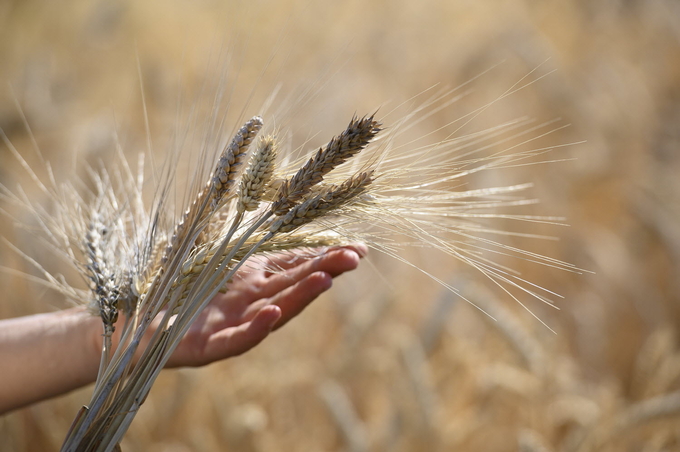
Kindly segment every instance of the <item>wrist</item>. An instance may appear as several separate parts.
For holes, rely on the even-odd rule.
[[[82,350],[81,371],[83,378],[83,384],[88,384],[96,380],[102,348],[102,328],[101,321],[98,316],[94,316],[84,307],[78,307],[63,311],[71,314],[75,323],[74,327],[81,331],[76,340],[82,341],[79,348]]]

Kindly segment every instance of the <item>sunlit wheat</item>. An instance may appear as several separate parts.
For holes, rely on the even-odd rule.
[[[244,124],[218,157],[206,182],[194,181],[195,193],[177,222],[168,221],[170,176],[161,183],[148,210],[143,203],[144,177],[143,164],[135,174],[121,154],[118,167],[89,171],[95,190],[87,196],[78,183],[62,186],[39,183],[56,207],[56,216],[33,204],[26,196],[3,188],[3,197],[32,211],[39,226],[41,239],[83,274],[92,290],[88,293],[71,288],[68,283],[43,270],[44,282],[78,303],[86,304],[102,318],[104,337],[101,364],[92,399],[76,418],[63,446],[64,451],[109,451],[121,440],[159,373],[194,320],[243,265],[258,265],[252,256],[301,248],[325,247],[362,241],[377,250],[407,263],[400,250],[409,245],[431,247],[477,269],[519,302],[515,289],[552,306],[551,292],[525,280],[513,270],[494,262],[493,255],[511,256],[568,271],[578,271],[574,266],[489,239],[489,235],[513,235],[484,225],[488,219],[497,219],[562,224],[559,218],[503,213],[534,202],[520,196],[531,184],[475,189],[464,187],[464,179],[481,171],[534,163],[553,148],[530,148],[533,140],[556,129],[551,122],[536,126],[524,119],[481,131],[428,144],[400,141],[401,135],[442,105],[447,105],[446,94],[434,97],[388,129],[372,115],[352,118],[345,130],[304,160],[281,159],[281,144],[273,133],[256,139],[265,122],[257,115]],[[490,143],[501,146],[505,141],[515,143],[492,155],[483,155]],[[143,350],[138,349],[153,321],[159,325]],[[111,338],[115,328],[122,328],[120,343],[115,348]],[[517,139],[526,147],[518,151]],[[21,161],[21,156],[7,143]]]

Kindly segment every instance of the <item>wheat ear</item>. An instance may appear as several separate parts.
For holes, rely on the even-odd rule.
[[[106,335],[110,335],[114,329],[114,325],[118,318],[118,308],[117,306],[118,296],[115,277],[105,259],[103,249],[105,245],[102,243],[106,234],[106,227],[101,220],[100,215],[94,214],[92,220],[89,225],[85,235],[84,251],[88,261],[86,267],[93,286],[93,291],[96,297],[98,312],[103,322]]]
[[[189,231],[189,224],[200,228],[205,226],[204,221],[212,216],[220,207],[223,201],[227,199],[238,175],[240,167],[246,158],[248,149],[254,138],[264,125],[261,117],[255,116],[248,121],[240,128],[231,141],[221,154],[217,164],[208,182],[176,225],[161,262],[167,262],[171,254],[176,252],[175,248],[178,243],[183,243],[185,236]]]
[[[239,191],[237,207],[237,212],[253,211],[257,209],[262,199],[264,193],[273,176],[277,151],[277,144],[273,136],[266,136],[259,141],[257,149],[251,158],[249,166],[242,176]]]
[[[284,215],[299,201],[303,198],[313,186],[321,182],[325,175],[363,150],[368,144],[381,130],[382,124],[374,119],[374,115],[358,119],[353,117],[347,128],[339,136],[332,138],[325,148],[321,148],[291,178],[283,182],[272,205],[272,211],[277,215]]]
[[[243,125],[235,135],[230,143],[221,155],[211,179],[211,203],[210,214],[215,212],[218,208],[222,200],[224,200],[231,190],[239,173],[239,168],[244,162],[246,158],[248,149],[253,140],[262,127],[263,122],[261,117],[255,116]]]
[[[374,180],[374,171],[363,172],[349,178],[339,186],[330,185],[321,192],[295,206],[284,215],[276,219],[270,226],[270,233],[283,233],[290,232],[298,228],[347,204],[355,198],[365,192],[368,187]]]

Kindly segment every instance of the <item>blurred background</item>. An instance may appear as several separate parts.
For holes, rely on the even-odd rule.
[[[541,266],[513,263],[526,279],[562,294],[558,312],[529,302],[529,307],[557,333],[552,332],[474,271],[426,250],[409,251],[408,258],[421,268],[431,269],[498,320],[494,321],[420,273],[376,252],[354,274],[341,277],[332,290],[274,337],[246,355],[203,368],[165,371],[121,444],[124,451],[447,451],[680,451],[680,177],[680,4],[672,0],[425,1],[269,2],[82,0],[63,2],[3,0],[0,6],[0,127],[30,165],[41,168],[33,144],[37,144],[61,181],[83,173],[83,164],[111,161],[117,140],[131,157],[148,146],[140,84],[144,85],[152,147],[160,156],[177,123],[177,104],[225,89],[231,106],[224,121],[255,113],[273,91],[290,107],[276,120],[291,130],[293,147],[310,139],[310,149],[344,128],[351,114],[387,110],[434,86],[455,87],[469,81],[470,95],[415,127],[411,134],[421,136],[484,105],[522,80],[533,83],[479,115],[480,126],[525,116],[572,125],[543,139],[550,146],[568,145],[545,158],[562,162],[485,173],[471,186],[494,186],[533,181],[532,195],[542,201],[526,214],[566,216],[569,227],[493,222],[493,226],[551,236],[560,240],[507,239],[509,244],[575,264],[593,273],[576,275]],[[0,417],[0,449],[10,451],[57,450],[78,408],[89,400],[86,389]],[[0,272],[0,318],[7,318],[61,308],[65,301],[20,277]],[[13,190],[19,184],[38,203],[41,195],[4,144],[0,145],[0,182]],[[46,254],[5,216],[0,217],[1,235],[34,257]],[[4,243],[0,249],[1,266],[29,273],[33,270]],[[58,268],[46,258],[46,268]]]

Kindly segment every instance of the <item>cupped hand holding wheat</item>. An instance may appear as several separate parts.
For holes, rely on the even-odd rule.
[[[218,294],[194,321],[165,367],[200,366],[244,353],[265,339],[272,330],[278,329],[298,314],[321,294],[331,286],[332,279],[357,267],[360,258],[367,254],[366,245],[356,244],[345,247],[336,247],[325,250],[316,250],[317,257],[310,259],[307,253],[290,252],[267,257],[253,268],[236,274],[227,291]],[[151,326],[152,333],[157,322]],[[276,272],[266,270],[276,268]]]

